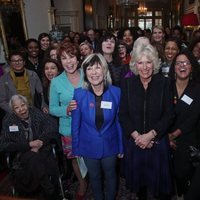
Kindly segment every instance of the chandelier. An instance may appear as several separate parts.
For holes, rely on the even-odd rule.
[[[18,12],[18,2],[19,4],[18,0],[0,0],[0,11],[9,11]]]
[[[147,12],[147,8],[144,0],[143,2],[139,2],[139,6],[137,10],[138,10],[138,14],[141,16],[146,16]]]
[[[128,6],[135,5],[138,3],[134,0],[116,0],[116,5],[123,6]]]

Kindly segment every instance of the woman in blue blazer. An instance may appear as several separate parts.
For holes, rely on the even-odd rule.
[[[77,103],[77,108],[72,113],[72,151],[75,156],[82,156],[87,167],[92,188],[93,194],[96,200],[104,200],[104,195],[102,185],[102,170],[105,178],[105,188],[106,186],[105,197],[106,200],[114,200],[116,195],[116,172],[115,170],[117,157],[123,157],[122,133],[118,118],[118,112],[120,100],[120,89],[111,85],[111,80],[107,64],[104,58],[101,54],[90,54],[85,60],[82,65],[84,73],[84,84],[83,88],[76,89],[74,93],[74,99]]]

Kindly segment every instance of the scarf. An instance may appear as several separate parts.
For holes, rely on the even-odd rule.
[[[22,76],[16,76],[16,75],[12,68],[10,70],[10,75],[13,81],[15,87],[17,91],[17,95],[18,94],[25,96],[30,104],[31,105],[33,104],[31,92],[30,87],[29,77],[26,70],[24,70],[24,72]]]

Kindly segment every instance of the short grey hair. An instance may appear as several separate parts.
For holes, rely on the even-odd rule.
[[[146,45],[150,44],[150,41],[148,37],[142,36],[138,38],[137,38],[134,43],[132,52],[130,53],[134,54],[134,52],[137,48],[138,46],[142,45]]]
[[[25,96],[18,94],[14,95],[13,95],[10,100],[9,102],[9,106],[12,111],[13,109],[13,105],[16,100],[21,100],[22,101],[27,105],[29,105],[28,102],[27,98]]]
[[[144,56],[146,57],[153,62],[153,67],[154,71],[153,73],[155,74],[159,72],[160,64],[160,60],[158,54],[158,53],[155,47],[154,47],[150,44],[146,45],[137,45],[139,46],[135,49],[134,53],[134,57],[130,59],[134,61],[130,62],[130,68],[133,72],[133,73],[137,75],[138,73],[137,69],[136,68],[136,64],[138,61],[139,60]],[[131,58],[133,56],[132,54]]]
[[[97,63],[101,65],[103,67],[104,71],[104,85],[108,85],[113,83],[112,82],[110,74],[108,67],[108,65],[105,59],[102,54],[98,53],[94,53],[89,55],[88,55],[83,62],[81,66],[83,70],[84,74],[84,78],[83,87],[84,88],[88,89],[90,86],[90,84],[87,78],[86,71],[87,67],[90,66],[91,66]]]
[[[131,55],[131,59],[129,64],[131,69],[131,66],[134,66],[135,61],[134,54],[135,56],[135,52],[141,45],[145,46],[151,43],[150,42],[150,41],[148,37],[142,36],[138,38],[137,38],[134,43],[133,48],[130,54]]]

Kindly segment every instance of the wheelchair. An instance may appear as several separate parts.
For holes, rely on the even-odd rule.
[[[57,145],[54,140],[51,144],[51,149],[57,165],[59,170],[59,174],[58,178],[59,184],[59,194],[60,198],[58,199],[65,200],[70,200],[71,198],[69,193],[67,189],[64,189],[63,184],[63,175],[62,170],[59,164],[59,163],[63,162],[61,157],[63,156],[63,154],[60,150],[57,149]],[[9,175],[11,176],[11,185],[10,187],[11,191],[11,195],[14,197],[18,197],[18,192],[16,188],[15,189],[15,184],[13,182],[13,172],[14,168],[13,163],[16,155],[12,153],[7,153],[7,152],[5,153],[7,166],[9,171]],[[49,178],[51,181],[51,176]],[[62,155],[62,156],[58,156],[61,155]]]

